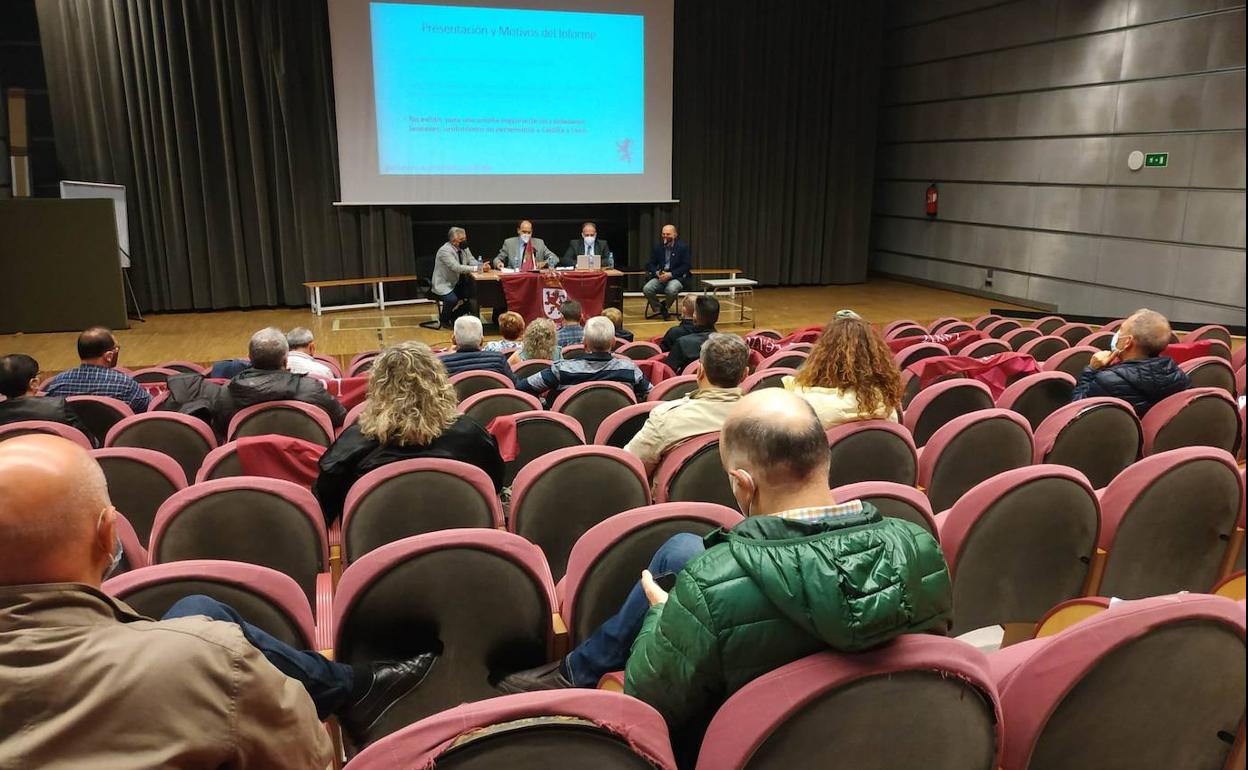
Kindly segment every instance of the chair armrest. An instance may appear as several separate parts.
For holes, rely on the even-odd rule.
[[[568,631],[564,622],[560,614],[556,612],[551,615],[552,625],[552,630],[550,648],[551,660],[561,660],[570,650],[570,639]]]
[[[334,631],[333,612],[333,584],[331,572],[324,572],[317,575],[316,590],[315,624],[315,647],[323,654],[332,659],[333,655]]]
[[[602,676],[598,684],[597,689],[623,693],[624,689],[625,676],[623,671],[608,672]]]

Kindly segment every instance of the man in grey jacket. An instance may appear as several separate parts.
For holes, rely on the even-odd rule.
[[[518,224],[517,235],[504,241],[493,263],[496,269],[521,269],[527,265],[529,270],[539,270],[543,268],[554,268],[558,263],[558,256],[548,249],[543,239],[533,237],[533,224],[525,219]]]
[[[474,287],[467,275],[476,271],[476,260],[471,251],[467,246],[467,235],[464,229],[456,226],[449,229],[447,242],[437,250],[431,282],[432,286],[431,293],[440,303],[440,328],[450,328],[457,316],[463,313],[456,313],[460,302],[470,302]]]

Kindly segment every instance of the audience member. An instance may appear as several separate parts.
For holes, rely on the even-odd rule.
[[[667,365],[678,374],[690,363],[698,359],[700,348],[710,335],[715,332],[720,310],[719,302],[715,297],[707,295],[698,295],[695,299],[694,325],[690,332],[681,336],[674,342],[666,360]]]
[[[328,393],[323,384],[302,374],[296,374],[286,370],[288,347],[286,337],[279,329],[271,327],[255,332],[249,343],[249,355],[251,366],[231,379],[216,398],[213,407],[213,415],[219,431],[224,433],[234,415],[248,406],[279,400],[294,400],[318,406],[328,414],[334,427],[342,424],[346,411],[340,402]]]
[[[612,322],[615,330],[615,337],[625,343],[630,343],[634,341],[634,333],[624,328],[623,313],[619,308],[609,307],[603,310],[602,315]]]
[[[146,618],[100,590],[101,582],[119,563],[121,551],[104,475],[89,454],[69,441],[53,436],[24,436],[0,443],[0,543],[21,557],[0,562],[0,736],[0,768],[183,768],[187,770],[230,768],[326,768],[333,750],[321,721],[333,714],[358,743],[392,703],[420,684],[435,660],[432,653],[398,663],[350,666],[290,647],[242,619],[232,608],[206,596],[189,596],[177,601],[159,622]]]
[[[721,457],[738,505],[748,518],[729,531],[718,530],[702,538],[692,534],[676,534],[662,546],[618,612],[561,661],[503,678],[498,687],[506,693],[594,685],[602,675],[626,665],[626,692],[654,706],[667,719],[679,757],[695,750],[711,714],[727,697],[758,676],[801,657],[829,648],[849,652],[873,648],[905,632],[947,631],[952,601],[950,579],[938,544],[922,527],[900,519],[885,518],[870,504],[855,500],[837,504],[827,486],[830,455],[824,431],[809,403],[781,389],[765,389],[746,396],[733,409],[721,431]],[[676,574],[670,597],[655,582]]]
[[[561,305],[560,311],[563,319],[563,325],[558,329],[557,341],[560,348],[576,344],[583,344],[584,329],[581,325],[582,315],[582,307],[580,303],[574,300],[566,300]]]
[[[611,352],[615,339],[613,324],[603,316],[589,319],[585,328],[584,344],[587,352],[580,358],[558,361],[546,369],[520,381],[517,386],[520,390],[534,394],[547,393],[547,402],[551,404],[562,390],[587,382],[596,381],[618,382],[632,388],[638,400],[643,400],[652,388],[650,383],[633,361],[613,356]]]
[[[841,311],[823,330],[805,363],[795,375],[786,376],[783,380],[784,388],[800,395],[812,405],[825,429],[848,422],[872,419],[898,421],[902,395],[901,375],[888,346],[872,327],[851,311]]]
[[[514,382],[514,373],[503,354],[498,352],[482,350],[483,328],[482,322],[477,316],[466,315],[456,319],[454,326],[454,336],[455,352],[441,355],[441,359],[449,375],[454,375],[468,371],[489,371],[501,374]]]
[[[0,358],[0,394],[6,398],[0,402],[0,425],[32,420],[50,421],[67,425],[79,430],[94,443],[94,439],[86,426],[69,406],[64,398],[39,395],[39,364],[33,357],[23,354],[10,354]]]
[[[542,360],[559,361],[563,359],[561,349],[557,343],[557,328],[552,320],[545,318],[532,320],[526,327],[520,348],[511,355],[508,362],[513,367],[524,361],[531,360]]]
[[[1096,353],[1081,374],[1073,393],[1072,401],[1102,396],[1119,398],[1132,405],[1138,416],[1143,417],[1158,401],[1191,387],[1189,377],[1172,358],[1160,355],[1173,338],[1169,322],[1163,315],[1148,309],[1139,309],[1125,320],[1113,337],[1110,350]]]
[[[676,340],[685,335],[694,332],[694,322],[695,306],[697,295],[693,294],[685,294],[680,297],[679,302],[680,321],[677,325],[669,328],[658,344],[663,352],[670,352]]]
[[[87,329],[80,334],[77,343],[80,366],[60,373],[45,384],[44,391],[47,395],[61,397],[80,395],[90,395],[112,397],[127,403],[136,414],[147,410],[152,397],[131,377],[115,370],[118,363],[120,347],[109,329],[97,326]]]
[[[624,449],[642,459],[648,474],[652,474],[664,455],[677,444],[691,437],[719,431],[732,408],[742,397],[740,385],[747,372],[750,351],[742,339],[736,335],[715,333],[711,335],[701,349],[697,390],[680,400],[661,403],[650,412],[645,423]]]
[[[496,491],[501,491],[504,467],[495,439],[471,417],[457,413],[457,396],[449,382],[445,367],[425,344],[409,341],[385,348],[377,358],[369,375],[366,406],[357,422],[347,427],[320,459],[320,474],[314,490],[329,525],[341,515],[346,496],[353,483],[368,472],[395,461],[425,457],[453,459],[479,467],[491,477]]]
[[[508,311],[498,316],[498,326],[503,339],[491,341],[485,344],[484,349],[488,351],[506,354],[521,349],[521,338],[527,328],[522,315],[513,311]]]
[[[289,351],[287,357],[286,369],[292,373],[301,374],[310,374],[327,379],[332,379],[336,377],[335,373],[327,364],[314,358],[315,352],[315,343],[313,333],[305,327],[297,327],[286,334]]]

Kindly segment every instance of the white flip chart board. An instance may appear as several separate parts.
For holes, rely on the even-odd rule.
[[[60,185],[60,197],[64,199],[103,198],[113,200],[117,226],[120,264],[122,268],[129,268],[131,264],[129,256],[130,252],[126,198],[126,191],[123,185],[89,182],[61,180]]]

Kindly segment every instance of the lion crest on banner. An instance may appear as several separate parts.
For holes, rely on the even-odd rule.
[[[542,308],[546,317],[557,322],[562,320],[561,305],[569,298],[563,287],[562,282],[557,274],[547,274],[543,276],[542,303]]]

